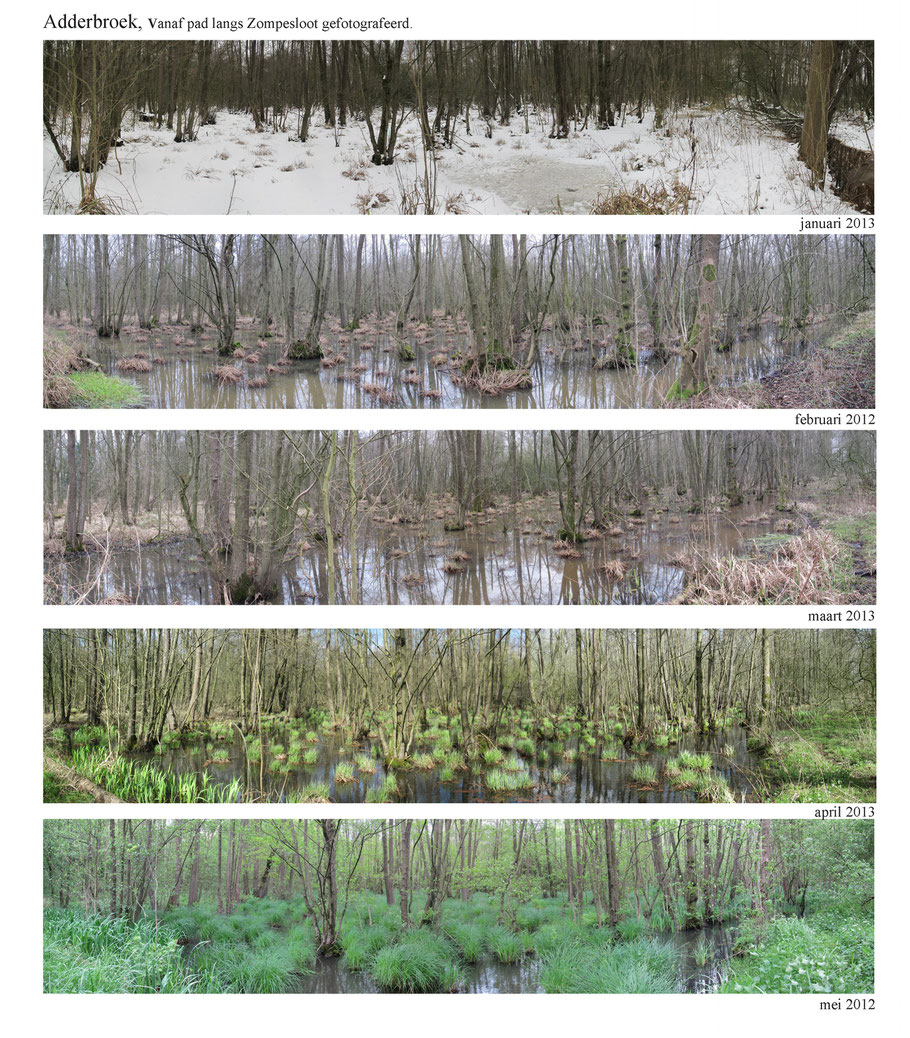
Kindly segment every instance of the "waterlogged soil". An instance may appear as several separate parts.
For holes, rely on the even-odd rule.
[[[687,993],[709,993],[716,989],[723,979],[723,964],[732,954],[736,931],[732,924],[714,924],[697,931],[683,931],[669,936],[680,950],[680,972],[679,991]],[[476,963],[462,965],[464,981],[458,993],[481,994],[529,994],[544,993],[540,982],[541,962],[529,956],[516,964],[503,964],[494,959],[485,958]],[[292,993],[315,994],[377,994],[383,991],[366,972],[348,970],[339,957],[322,957],[317,960],[313,973],[299,976]],[[698,963],[706,945],[709,955],[703,964]]]
[[[673,745],[663,748],[640,749],[624,746],[621,741],[599,741],[586,750],[576,737],[537,743],[533,758],[504,750],[504,761],[495,765],[476,764],[467,770],[455,771],[452,781],[442,781],[439,764],[432,769],[385,769],[378,740],[361,740],[353,746],[336,734],[323,735],[314,745],[319,759],[311,765],[289,763],[269,754],[274,736],[263,735],[261,759],[249,762],[243,738],[235,731],[230,740],[207,745],[202,738],[155,752],[128,755],[139,764],[151,763],[178,775],[195,774],[200,781],[206,773],[210,783],[227,784],[236,779],[268,801],[282,801],[313,782],[326,784],[333,803],[365,803],[368,791],[381,789],[387,775],[394,775],[398,791],[393,800],[417,803],[540,802],[569,803],[686,803],[696,799],[692,791],[675,789],[666,774],[665,761],[674,759],[682,750],[711,754],[714,763],[708,774],[722,778],[738,801],[758,800],[756,786],[759,758],[747,749],[748,730],[734,727],[702,735],[682,733]],[[492,770],[510,770],[528,776],[526,789],[501,793],[490,790],[483,781]],[[336,765],[342,761],[353,762],[355,755],[372,756],[376,771],[371,774],[355,769],[353,782],[335,782]],[[631,776],[636,764],[652,764],[658,779],[653,785],[643,785]],[[432,740],[419,744],[422,752],[432,752]]]
[[[468,349],[467,339],[449,329],[430,330],[405,336],[416,356],[410,361],[399,361],[394,338],[387,332],[327,336],[326,361],[297,361],[279,367],[283,347],[275,339],[261,340],[248,330],[236,334],[248,357],[255,353],[259,362],[219,357],[212,337],[192,335],[172,325],[152,334],[123,334],[119,340],[97,340],[89,352],[105,373],[127,379],[140,389],[144,406],[152,408],[439,408],[635,408],[660,406],[680,374],[680,356],[657,357],[650,348],[640,348],[638,366],[619,370],[599,369],[593,361],[602,355],[603,334],[596,328],[592,337],[578,332],[542,333],[531,369],[532,388],[497,396],[483,395],[455,383],[460,368],[454,353]],[[784,334],[777,324],[770,322],[742,334],[728,350],[714,354],[715,382],[721,387],[759,380],[810,350],[831,332],[831,322],[808,329],[804,337]],[[149,373],[126,373],[115,368],[118,360],[143,352],[152,366]],[[213,373],[224,364],[235,369],[241,379],[235,383],[220,382]]]
[[[398,524],[365,519],[358,534],[357,593],[354,589],[345,543],[337,547],[334,569],[334,604],[652,604],[670,602],[684,589],[685,573],[678,556],[692,551],[723,555],[747,553],[755,548],[754,539],[786,536],[774,532],[779,518],[772,498],[759,498],[726,511],[701,515],[673,514],[661,508],[628,519],[610,535],[577,545],[578,558],[562,558],[553,552],[553,522],[535,515],[533,502],[474,515],[465,531],[445,532],[442,519]],[[135,604],[221,604],[221,591],[205,566],[194,541],[168,541],[112,552],[105,565],[98,553],[45,557],[48,601],[123,602]],[[326,546],[304,542],[278,573],[270,601],[281,604],[330,604]],[[454,554],[459,556],[452,573],[443,569]]]

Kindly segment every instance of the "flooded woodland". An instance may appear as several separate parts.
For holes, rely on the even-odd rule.
[[[873,823],[865,821],[644,819],[400,820],[117,820],[55,819],[44,822],[44,988],[45,992],[316,993],[599,993],[872,992],[874,983],[872,894],[874,871]]]
[[[753,432],[688,431],[672,432],[553,431],[241,432],[72,431],[45,434],[45,601],[52,603],[159,604],[480,604],[827,603],[875,600],[875,434],[861,431]]]
[[[45,632],[45,768],[57,784],[103,802],[210,802],[227,801],[475,803],[484,802],[623,803],[875,800],[875,636],[871,631],[611,630],[94,630]]]
[[[302,236],[50,235],[45,240],[45,406],[58,407],[244,408],[634,408],[666,406],[874,407],[874,238],[829,236],[523,235]]]

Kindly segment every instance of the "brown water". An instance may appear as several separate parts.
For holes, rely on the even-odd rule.
[[[580,559],[564,559],[553,553],[552,521],[539,526],[528,505],[475,517],[470,528],[456,533],[444,532],[442,520],[393,525],[365,519],[359,531],[357,567],[360,604],[649,604],[669,602],[683,590],[685,576],[673,557],[685,550],[726,554],[746,551],[752,538],[771,534],[777,518],[772,499],[757,499],[722,513],[692,516],[653,511],[625,523],[621,535],[579,544]],[[193,541],[183,540],[113,552],[103,567],[97,553],[45,557],[45,577],[57,588],[47,600],[70,602],[86,592],[85,602],[99,602],[116,595],[126,595],[133,604],[220,604],[219,588],[208,572]],[[315,545],[288,560],[278,574],[273,601],[285,604],[328,604],[329,578],[325,545]],[[352,567],[345,540],[335,553],[335,604],[356,602],[350,578]],[[443,572],[444,560],[457,551],[469,556],[456,574]],[[622,564],[622,573],[603,568],[608,564]]]
[[[447,330],[429,331],[407,337],[416,355],[412,362],[399,361],[392,337],[386,332],[330,337],[325,352],[345,356],[345,363],[328,368],[317,361],[299,361],[269,374],[266,369],[281,357],[282,346],[274,339],[257,349],[257,336],[247,331],[236,335],[248,354],[254,350],[262,357],[257,365],[201,351],[214,345],[214,339],[183,336],[178,328],[167,327],[149,336],[124,334],[120,340],[96,341],[89,352],[106,373],[126,378],[141,389],[146,407],[157,408],[452,408],[630,408],[659,406],[680,374],[679,357],[660,359],[645,347],[639,353],[639,365],[634,369],[598,370],[591,362],[602,351],[568,333],[563,341],[546,332],[539,341],[539,358],[532,366],[533,389],[493,397],[454,385],[451,376],[457,362],[435,366],[432,357],[466,348],[466,339]],[[759,379],[815,345],[832,331],[830,323],[810,329],[806,338],[783,336],[778,325],[769,322],[743,335],[728,351],[714,354],[715,380],[721,386]],[[149,373],[119,373],[115,362],[138,351],[146,353],[153,366]],[[227,363],[243,376],[237,384],[223,384],[213,377],[214,370]],[[251,386],[251,379],[268,378],[267,386]],[[382,387],[383,395],[368,393],[368,386]]]
[[[586,750],[577,737],[537,742],[534,756],[523,757],[506,750],[503,763],[487,766],[475,761],[468,770],[456,771],[450,781],[442,780],[439,761],[433,769],[385,770],[379,741],[364,739],[353,746],[338,735],[324,735],[313,745],[319,756],[313,765],[273,761],[268,748],[276,736],[264,734],[261,761],[249,762],[241,736],[235,731],[229,740],[206,744],[203,738],[156,752],[128,755],[139,763],[151,763],[178,775],[195,774],[200,780],[207,772],[210,783],[225,784],[237,779],[258,797],[279,802],[311,783],[327,783],[331,800],[338,803],[364,803],[369,790],[379,790],[389,773],[395,776],[398,792],[395,801],[421,803],[538,802],[573,803],[683,803],[695,800],[693,791],[673,789],[663,765],[684,750],[712,755],[711,773],[724,779],[738,801],[754,800],[757,795],[753,780],[758,758],[747,749],[748,731],[740,726],[701,735],[681,732],[673,745],[663,748],[626,748],[620,740],[598,740]],[[528,786],[520,791],[494,792],[483,781],[489,772],[509,767],[528,778]],[[336,764],[362,754],[373,757],[374,774],[355,771],[354,782],[335,782]],[[659,778],[653,786],[645,787],[631,776],[637,763],[653,764]],[[418,748],[432,751],[433,741],[424,741]]]

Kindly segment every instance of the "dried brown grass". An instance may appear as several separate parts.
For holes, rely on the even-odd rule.
[[[560,539],[555,541],[552,546],[552,550],[558,557],[566,559],[576,559],[582,557],[582,553],[568,541]]]
[[[116,370],[125,372],[142,373],[149,373],[152,369],[152,365],[145,357],[137,354],[131,357],[122,358],[117,361],[114,366]]]
[[[617,582],[623,579],[625,576],[627,568],[624,562],[618,559],[614,559],[602,564],[596,568],[610,579]]]
[[[757,558],[719,557],[696,557],[691,562],[692,578],[680,601],[704,604],[741,604],[747,602],[766,604],[837,604],[848,600],[842,586],[844,567],[844,548],[832,534],[811,528],[801,536],[792,538],[765,556]]]
[[[223,384],[238,384],[242,379],[242,373],[236,368],[231,365],[221,365],[214,370],[213,377],[219,382]]]
[[[668,186],[662,182],[651,186],[640,184],[630,191],[621,191],[598,196],[591,210],[591,215],[655,215],[686,214],[695,196],[687,185],[676,179]]]

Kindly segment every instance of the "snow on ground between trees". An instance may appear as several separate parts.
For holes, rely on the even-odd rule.
[[[589,213],[599,199],[644,188],[692,195],[687,212],[707,214],[841,214],[857,212],[830,191],[810,188],[808,170],[797,158],[797,145],[741,111],[694,107],[668,116],[655,128],[653,111],[608,129],[578,127],[568,140],[549,139],[550,118],[542,114],[529,117],[529,133],[521,115],[508,126],[493,125],[490,138],[484,120],[473,119],[470,136],[462,125],[455,147],[424,154],[416,117],[405,119],[393,166],[372,166],[366,124],[353,122],[344,128],[314,127],[306,143],[291,138],[296,119],[289,116],[285,131],[255,133],[249,114],[218,111],[216,124],[200,127],[197,141],[175,144],[172,131],[128,116],[122,128],[122,141],[99,174],[95,194],[110,212],[149,214],[332,214],[430,212],[442,214]],[[49,139],[44,138],[45,212],[72,212],[82,196],[79,173],[65,173]],[[868,146],[864,129],[844,123],[842,137],[857,146]]]

